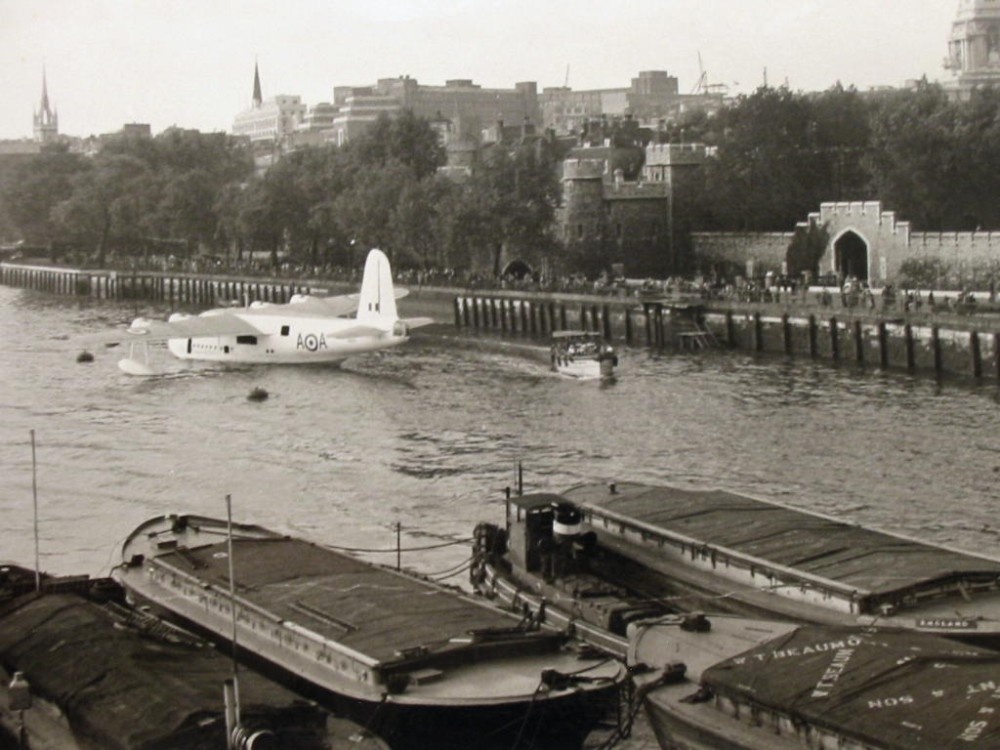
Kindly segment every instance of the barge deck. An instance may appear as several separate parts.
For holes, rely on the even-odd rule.
[[[696,489],[624,483],[616,485],[591,484],[573,487],[561,495],[581,509],[586,527],[595,532],[601,544],[645,571],[652,571],[674,590],[677,608],[730,611],[759,616],[779,616],[816,624],[884,624],[993,644],[1000,642],[1000,560],[843,522],[832,517],[773,502],[717,489]]]
[[[472,597],[405,573],[374,565],[322,546],[250,525],[235,524],[231,540],[236,598],[230,597],[227,523],[199,516],[165,516],[143,524],[125,541],[118,576],[135,600],[144,600],[230,644],[237,629],[240,649],[315,689],[333,708],[376,730],[394,748],[476,744],[482,747],[534,747],[533,740],[544,737],[543,747],[577,747],[614,699],[626,675],[621,664],[582,651],[559,632],[540,628]]]

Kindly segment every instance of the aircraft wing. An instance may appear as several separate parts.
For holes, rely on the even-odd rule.
[[[398,300],[409,295],[409,289],[406,288],[394,287],[394,298]],[[357,302],[360,298],[360,293],[352,293],[345,296],[349,299],[354,300],[356,308]]]
[[[321,297],[305,296],[283,305],[265,305],[261,307],[253,307],[241,311],[251,315],[290,315],[298,317],[323,318],[337,318],[343,315],[349,315],[358,310],[358,294],[343,294],[336,297]]]
[[[361,324],[338,330],[334,330],[326,333],[327,338],[340,338],[345,339],[365,336],[374,337],[383,336],[388,333],[386,330],[368,325]]]
[[[263,331],[235,314],[217,314],[209,316],[194,316],[170,322],[137,318],[126,331],[126,340],[132,336],[145,341],[160,341],[178,338],[192,338],[231,335],[263,335]]]
[[[359,324],[344,329],[331,331],[325,334],[329,338],[355,338],[365,336],[377,337],[387,334],[387,330],[369,325]],[[434,318],[424,317],[419,318],[412,318],[400,319],[400,322],[405,324],[408,329],[412,329],[435,323]]]

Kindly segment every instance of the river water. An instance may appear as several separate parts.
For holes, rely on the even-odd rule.
[[[580,481],[641,481],[726,487],[961,548],[996,553],[1000,543],[996,493],[1000,477],[1000,409],[996,384],[940,383],[921,377],[726,352],[655,356],[642,349],[624,351],[618,381],[604,385],[563,380],[535,360],[450,346],[438,337],[415,339],[402,348],[349,360],[342,368],[291,366],[228,368],[190,365],[153,352],[165,374],[148,379],[125,376],[115,367],[120,352],[92,346],[95,362],[77,363],[82,337],[131,320],[137,311],[122,303],[62,298],[0,286],[0,516],[3,530],[0,560],[34,565],[31,430],[35,430],[41,566],[52,573],[106,574],[117,561],[117,545],[130,530],[150,516],[170,512],[192,512],[225,517],[225,496],[231,494],[235,518],[361,551],[370,559],[395,563],[396,523],[402,526],[403,563],[436,575],[458,567],[469,555],[467,545],[439,546],[468,538],[478,520],[501,521],[503,489],[513,483],[516,463],[522,462],[526,490],[558,490]],[[254,403],[245,397],[257,385],[269,391],[270,399]]]

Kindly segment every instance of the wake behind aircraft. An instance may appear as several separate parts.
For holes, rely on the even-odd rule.
[[[128,374],[153,375],[148,363],[135,357],[137,345],[143,354],[148,355],[147,344],[165,341],[170,352],[180,359],[259,364],[340,363],[349,356],[397,346],[407,341],[413,329],[434,322],[431,318],[398,318],[396,300],[409,292],[404,289],[394,289],[389,261],[382,251],[372,248],[367,257],[359,294],[325,297],[295,294],[286,305],[256,301],[242,308],[231,307],[211,309],[197,315],[174,313],[164,322],[137,317],[125,331],[131,344],[129,356],[119,362],[119,367]]]

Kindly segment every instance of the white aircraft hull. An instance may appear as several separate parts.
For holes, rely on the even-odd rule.
[[[360,294],[326,298],[295,294],[288,303],[278,304],[256,301],[242,309],[218,308],[194,316],[176,312],[165,322],[136,318],[126,332],[131,336],[130,353],[140,346],[146,354],[150,343],[165,341],[171,355],[183,360],[252,364],[277,364],[338,363],[351,356],[398,346],[408,341],[411,329],[432,323],[430,318],[398,318],[395,299],[406,295],[406,290],[394,290],[388,258],[380,251],[375,248],[368,253]],[[153,374],[147,363],[138,360],[132,354],[118,365],[128,374],[147,375]]]
[[[409,336],[394,336],[390,332],[378,337],[365,336],[354,339],[336,338],[319,333],[307,333],[283,336],[279,333],[253,337],[255,343],[239,340],[248,338],[241,336],[221,336],[168,339],[167,346],[172,355],[180,359],[253,364],[295,364],[318,363],[332,364],[339,363],[353,355],[399,346],[408,340]]]

